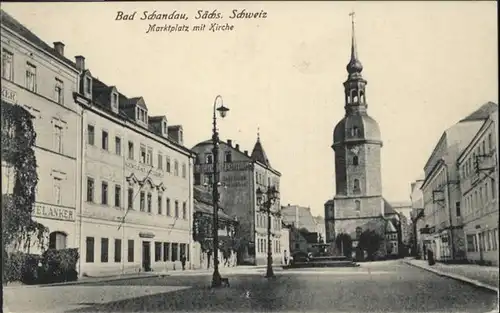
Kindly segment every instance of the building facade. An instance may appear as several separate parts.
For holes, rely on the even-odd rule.
[[[385,242],[386,221],[384,217],[385,202],[382,196],[381,169],[381,154],[382,142],[380,130],[376,121],[368,115],[367,110],[368,104],[365,90],[367,82],[361,75],[363,67],[357,55],[353,23],[352,34],[351,59],[347,66],[348,78],[344,83],[345,97],[345,116],[335,127],[333,134],[333,148],[335,155],[335,169],[336,191],[334,198],[325,203],[325,224],[327,242],[332,242],[339,234],[346,234],[352,238],[353,248],[360,233],[366,230],[374,230]],[[384,256],[386,252],[386,245],[382,243],[379,250],[379,255]]]
[[[81,139],[83,148],[81,208],[77,222],[79,228],[81,253],[79,273],[93,275],[181,269],[181,256],[187,257],[187,266],[192,268],[192,218],[193,214],[192,165],[193,153],[182,144],[182,126],[168,126],[166,116],[150,116],[143,97],[126,97],[117,87],[108,85],[94,77],[87,67],[83,56],[76,56],[76,62],[80,75],[80,91],[73,96],[83,109],[82,120],[83,130]]]
[[[466,241],[466,258],[472,262],[486,262],[498,266],[498,227],[499,223],[498,212],[498,114],[497,110],[491,114],[483,124],[470,143],[459,157],[457,163],[460,174],[460,183],[463,225]]]
[[[15,19],[2,10],[1,21],[2,76],[1,80],[2,96],[2,105],[19,104],[33,116],[33,124],[36,134],[35,154],[37,165],[38,183],[36,193],[36,200],[33,216],[36,221],[44,225],[49,229],[48,248],[62,249],[79,247],[76,223],[80,192],[80,130],[80,110],[73,100],[72,93],[78,90],[79,77],[75,64],[64,56],[64,43],[57,42],[50,46],[44,42]],[[11,193],[13,185],[12,168],[2,161],[2,194]],[[29,253],[41,253],[42,249],[34,239],[29,248]]]
[[[200,186],[193,187],[194,193],[194,211],[193,224],[193,261],[193,268],[205,268],[203,269],[213,268],[214,262],[212,253],[213,245],[213,217],[214,211],[212,194],[210,189]],[[219,204],[218,209],[218,237],[220,249],[218,256],[220,266],[231,267],[236,265],[236,253],[239,242],[237,241],[235,236],[238,228],[238,223],[236,219],[232,218],[225,213],[223,208]]]
[[[427,232],[436,260],[440,261],[461,260],[465,258],[465,240],[463,228],[463,220],[461,203],[462,198],[459,173],[457,169],[457,159],[471,141],[483,123],[484,119],[466,118],[446,130],[441,137],[424,167],[425,177],[421,187],[424,201],[424,224],[428,226]]]
[[[232,139],[225,142],[221,141],[219,148],[219,167],[220,182],[224,187],[221,193],[221,205],[225,208],[225,212],[230,216],[237,219],[239,224],[237,238],[240,242],[238,253],[238,264],[250,264],[254,265],[267,264],[267,213],[257,204],[256,193],[259,187],[264,193],[268,186],[275,186],[279,192],[281,174],[271,166],[263,148],[259,136],[251,154],[246,151],[241,151],[238,143],[233,146]],[[197,155],[195,164],[194,177],[194,186],[208,186],[212,185],[213,167],[212,141],[208,140],[197,144],[192,149]],[[282,258],[280,242],[281,228],[280,203],[278,199],[271,208],[271,223],[273,258],[274,264],[280,264]]]
[[[412,208],[411,201],[405,202],[407,201],[404,201],[400,202],[391,202],[391,204],[394,210],[400,214],[404,215],[407,219],[410,219],[411,218],[411,214]]]
[[[410,197],[412,210],[411,214],[412,228],[412,248],[414,256],[422,256],[422,252],[424,248],[424,244],[423,235],[420,230],[425,227],[425,223],[423,217],[424,211],[423,194],[421,188],[424,179],[420,179],[411,183],[411,188]]]

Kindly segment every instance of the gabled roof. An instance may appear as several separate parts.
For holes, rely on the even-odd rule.
[[[498,104],[495,103],[490,101],[484,104],[478,109],[473,112],[459,122],[467,121],[484,120],[488,118],[489,118],[490,114],[498,110]]]
[[[391,204],[384,198],[383,197],[384,205],[384,215],[397,214],[397,213],[393,208]]]
[[[386,227],[385,232],[388,233],[392,233],[397,232],[397,230],[395,226],[393,224],[391,220],[387,220],[386,223]]]
[[[61,55],[57,53],[55,49],[46,43],[27,28],[10,15],[3,10],[0,10],[0,18],[1,24],[10,29],[20,36],[39,48],[50,54],[55,58],[60,60],[67,65],[75,69],[76,71],[76,64],[72,61]]]
[[[252,160],[257,161],[267,166],[267,167],[271,167],[269,160],[260,141],[260,137],[259,136],[251,154],[251,156]]]
[[[123,102],[121,100],[120,102],[122,103],[119,103],[125,107],[138,106],[147,110],[147,107],[142,96],[139,97],[125,98]]]
[[[282,206],[281,210],[282,220],[284,224],[290,225],[294,224],[296,228],[300,229],[303,228],[307,229],[310,232],[315,232],[316,230],[317,223],[315,219],[311,213],[310,208],[300,206],[296,205],[290,205],[286,206]]]

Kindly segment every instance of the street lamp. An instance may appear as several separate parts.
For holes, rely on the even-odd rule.
[[[212,280],[212,287],[221,287],[221,276],[218,267],[219,263],[218,256],[218,210],[219,192],[218,188],[220,184],[219,183],[218,168],[219,136],[217,129],[217,118],[216,111],[218,111],[221,117],[224,118],[229,110],[223,103],[222,97],[219,95],[214,99],[213,110],[213,127],[212,131],[213,157],[213,184],[212,188],[213,198],[213,207],[214,211],[213,218],[213,246],[214,270]],[[220,100],[220,106],[217,107],[218,100]]]
[[[266,191],[262,191],[259,187],[256,192],[257,199],[257,203],[267,214],[268,219],[267,220],[267,239],[268,243],[267,264],[267,272],[265,277],[268,278],[274,277],[272,266],[272,252],[271,229],[271,208],[276,202],[279,198],[279,191],[273,186],[268,186]]]

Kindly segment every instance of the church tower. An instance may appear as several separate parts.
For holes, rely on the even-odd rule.
[[[331,242],[340,234],[346,234],[350,236],[353,242],[353,249],[356,244],[356,239],[362,230],[371,229],[384,236],[384,201],[382,195],[381,170],[381,149],[383,144],[378,123],[367,114],[368,100],[366,92],[367,81],[362,77],[363,67],[358,57],[355,34],[354,19],[354,13],[351,13],[352,19],[352,36],[350,60],[346,67],[348,74],[347,80],[343,83],[344,87],[345,116],[335,126],[333,134],[333,147],[335,158],[335,172],[336,190],[334,198],[325,204],[325,216],[327,240]]]

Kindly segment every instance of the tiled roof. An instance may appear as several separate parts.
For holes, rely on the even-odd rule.
[[[498,104],[497,104],[493,102],[488,102],[484,104],[483,104],[480,108],[473,112],[459,122],[469,121],[482,120],[488,119],[492,112],[498,111]]]
[[[213,217],[213,207],[205,203],[195,200],[194,203],[194,211],[212,215]],[[235,220],[232,218],[221,210],[219,210],[218,213],[219,218],[229,220]]]
[[[251,156],[252,160],[260,162],[264,164],[269,167],[271,167],[269,160],[266,154],[260,141],[260,138],[258,138],[256,143],[251,154]]]
[[[213,207],[212,196],[210,192],[208,192],[197,186],[193,186],[193,192],[194,204],[195,212],[199,212],[209,214],[213,214]],[[226,214],[221,206],[219,206],[218,216],[222,218],[230,220],[234,220],[235,219]]]
[[[397,213],[393,208],[391,204],[384,198],[383,200],[384,202],[384,215],[394,214],[398,214]]]
[[[61,55],[57,53],[55,49],[46,43],[27,28],[10,15],[3,10],[0,10],[0,16],[1,24],[5,26],[13,31],[31,43],[35,45],[46,52],[70,66],[76,69],[76,64],[72,61]]]
[[[304,228],[311,232],[316,232],[317,223],[315,219],[312,215],[309,208],[299,206],[295,205],[291,205],[289,206],[283,206],[281,210],[282,218],[284,224],[289,225],[294,224],[296,228]]]
[[[387,220],[386,223],[386,233],[390,233],[397,232],[396,228],[395,227],[392,222],[393,221]]]

